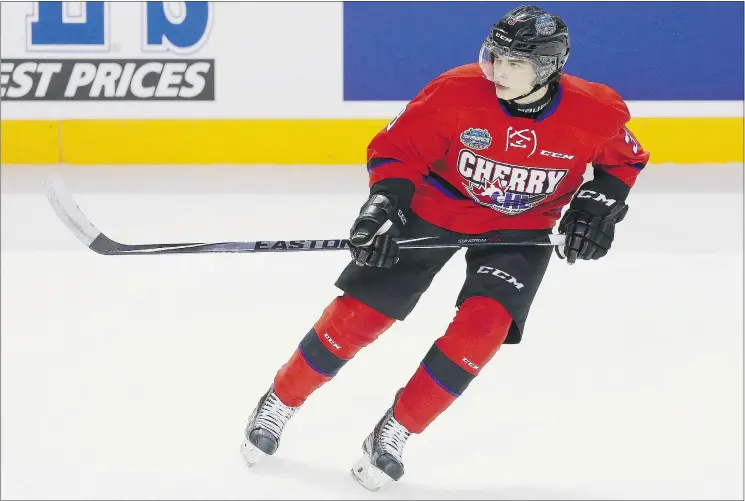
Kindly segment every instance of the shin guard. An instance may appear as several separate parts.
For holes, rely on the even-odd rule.
[[[324,311],[321,317],[302,340],[290,359],[277,373],[274,382],[276,394],[285,405],[296,407],[302,404],[312,392],[334,377],[337,373],[358,351],[372,342],[393,324],[395,320],[373,309],[356,299],[345,294],[334,299]]]
[[[397,402],[394,410],[396,419],[412,433],[421,433],[431,422],[451,405],[459,395],[463,393],[473,379],[493,356],[505,340],[512,322],[511,317],[501,304],[492,299],[484,297],[472,297],[463,302],[453,321],[441,338],[437,339],[404,389]]]

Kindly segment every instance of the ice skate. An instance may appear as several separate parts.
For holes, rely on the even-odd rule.
[[[394,405],[386,413],[363,443],[363,455],[350,472],[357,482],[369,490],[376,491],[392,479],[397,481],[404,475],[404,467],[402,459],[403,449],[411,433],[394,418],[393,411]]]
[[[272,385],[267,393],[261,397],[256,407],[250,416],[244,434],[244,440],[241,446],[242,452],[249,466],[253,466],[265,456],[274,454],[278,448],[282,432],[287,422],[297,411],[298,407],[289,407],[282,403],[277,396]]]

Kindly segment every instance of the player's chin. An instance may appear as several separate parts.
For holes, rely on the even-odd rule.
[[[507,87],[501,86],[495,83],[496,93],[498,98],[505,100],[510,100],[518,95],[511,89]]]

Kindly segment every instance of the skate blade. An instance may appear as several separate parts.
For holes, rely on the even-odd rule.
[[[262,451],[260,450],[251,443],[248,439],[244,439],[243,443],[241,445],[241,451],[249,467],[253,466],[263,459],[267,455]]]
[[[369,457],[367,455],[363,455],[351,469],[351,476],[361,485],[371,491],[376,491],[392,480],[389,476],[372,464]]]

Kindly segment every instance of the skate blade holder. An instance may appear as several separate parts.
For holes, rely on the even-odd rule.
[[[265,453],[253,445],[248,439],[244,439],[241,445],[241,451],[249,467],[253,466],[264,458],[266,455]]]
[[[364,454],[351,469],[351,474],[357,482],[370,491],[376,491],[393,479],[374,465],[366,454]]]

